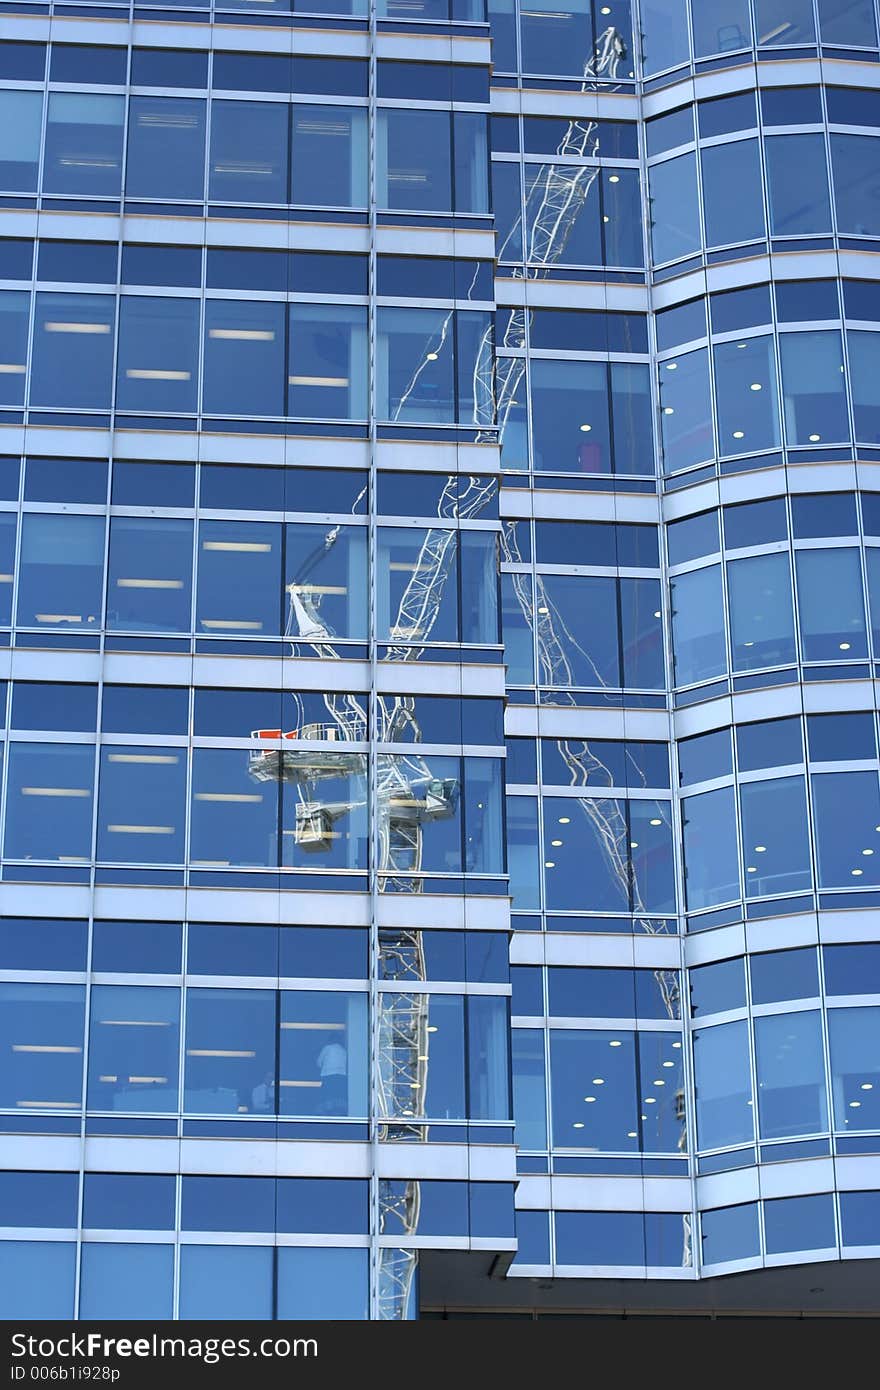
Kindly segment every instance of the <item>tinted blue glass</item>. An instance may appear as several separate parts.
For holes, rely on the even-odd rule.
[[[86,744],[14,743],[9,747],[7,783],[7,818],[4,851],[8,857],[15,858],[87,862],[90,857],[92,834],[92,791],[94,780],[94,748]]]
[[[284,306],[276,303],[241,302],[208,300],[205,311],[205,330],[206,334],[203,394],[203,410],[214,414],[259,415],[282,415],[284,410]]]
[[[303,251],[295,251],[290,255],[290,290],[306,292],[325,292],[350,295],[366,295],[368,291],[368,259],[361,255]],[[380,269],[384,258],[379,257]]]
[[[770,227],[772,235],[785,236],[825,232],[830,230],[831,221],[824,138],[821,133],[811,134],[789,134],[765,139],[764,146],[770,197]]]
[[[34,350],[31,386],[31,403],[59,408],[109,408],[111,398],[115,303],[114,297],[109,295],[74,295],[42,293],[37,295]]]
[[[193,923],[188,930],[187,974],[208,975],[239,975],[278,976],[278,951],[277,928],[266,926],[255,926]]]
[[[747,897],[753,897],[773,893],[797,891],[812,886],[812,874],[805,788],[802,776],[744,784],[740,790],[742,825],[742,847]]]
[[[127,79],[128,53],[126,48],[56,43],[52,46],[50,69],[50,81],[55,82],[124,86]]]
[[[131,85],[149,87],[174,87],[197,88],[207,87],[208,56],[206,52],[133,47],[131,58]]]
[[[771,322],[772,318],[769,285],[761,285],[743,289],[727,291],[710,296],[710,309],[712,329],[715,333],[733,332]]]
[[[848,660],[865,655],[867,650],[863,592],[858,550],[854,548],[820,550],[799,550],[795,558],[800,616],[802,651],[805,660]]]
[[[280,1178],[277,1183],[276,1229],[280,1232],[346,1234],[366,1234],[369,1226],[368,1200],[369,1196],[369,1183],[360,1179]]]
[[[549,1014],[560,1017],[586,1017],[635,1018],[634,972],[624,969],[606,969],[599,967],[550,967],[548,971],[549,1001]]]
[[[819,992],[817,959],[815,949],[811,947],[787,951],[774,951],[750,955],[750,967],[752,1002],[756,1004],[774,1003],[799,998],[814,998]]]
[[[692,1258],[691,1245],[690,1219],[685,1214],[645,1212],[646,1265],[650,1268],[688,1267]]]
[[[47,513],[30,513],[22,519],[18,587],[18,623],[25,627],[52,628],[100,628],[101,584],[104,566],[104,518],[93,516],[60,516]]]
[[[84,1319],[161,1320],[170,1318],[172,1310],[174,1250],[172,1245],[97,1243],[89,1242],[83,1245],[80,1284],[80,1312]]]
[[[232,289],[286,291],[288,287],[289,256],[286,252],[265,250],[258,251],[209,248],[207,255],[207,286],[213,288]]]
[[[776,284],[776,296],[777,316],[780,322],[810,322],[838,318],[840,314],[837,281],[781,281]]]
[[[872,1007],[835,1009],[830,1011],[828,1021],[835,1125],[838,1130],[851,1133],[859,1130],[878,1129],[880,1122],[880,1009]]]
[[[195,467],[190,464],[155,464],[117,461],[113,467],[113,478],[111,500],[114,505],[151,506],[157,505],[187,507],[193,506],[195,483]]]
[[[845,316],[851,319],[863,319],[872,320],[880,318],[880,284],[868,281],[847,279],[843,281]]]
[[[788,526],[785,499],[779,498],[762,501],[737,504],[723,508],[725,543],[728,550],[761,545],[788,538]]]
[[[876,772],[851,772],[814,775],[811,779],[818,855],[819,885],[825,887],[866,887],[880,882],[880,859],[877,827],[880,823],[880,797]]]
[[[78,1176],[74,1173],[22,1172],[5,1171],[0,1173],[0,1226],[69,1228],[77,1225]]]
[[[14,132],[0,154],[0,169],[6,188],[24,191],[36,190],[40,154],[43,95],[36,91],[18,91],[7,89],[0,94],[0,112],[5,130]]]
[[[107,733],[180,734],[188,732],[188,692],[183,688],[104,685],[102,708],[102,730]]]
[[[724,729],[686,739],[677,745],[679,764],[680,783],[684,785],[727,775],[732,772],[732,759],[730,730]]]
[[[124,96],[83,92],[56,92],[49,95],[43,171],[43,190],[55,194],[71,193],[83,196],[117,196],[120,192],[124,130],[125,100]]]
[[[19,970],[60,970],[81,971],[86,969],[87,937],[87,923],[75,920],[54,921],[29,918],[25,919],[3,918],[0,922],[0,964],[4,969]]]
[[[691,142],[694,138],[693,108],[688,106],[648,121],[646,126],[648,155],[655,155]]]
[[[844,761],[876,758],[876,737],[874,714],[861,713],[807,716],[809,753],[811,761]]]
[[[508,943],[506,935],[501,932],[469,932],[465,934],[465,959],[466,979],[473,983],[507,983],[509,979],[509,964]]]
[[[721,97],[698,103],[698,114],[699,134],[702,139],[727,134],[735,131],[749,129],[757,125],[756,105],[754,91],[726,97]]]
[[[689,973],[690,1007],[692,1016],[709,1014],[744,1007],[746,1000],[743,958],[738,958],[717,962],[692,969]]]
[[[637,743],[626,741],[626,784],[630,787],[657,787],[664,788],[670,786],[669,771],[669,746],[664,743]]]
[[[516,1210],[516,1232],[518,1247],[515,1261],[520,1264],[548,1265],[550,1261],[549,1219],[548,1212]]]
[[[275,1179],[265,1177],[228,1177],[184,1176],[182,1183],[181,1229],[189,1231],[237,1231],[272,1232],[275,1227]]]
[[[111,522],[106,627],[131,631],[170,632],[189,631],[191,624],[192,522],[179,520],[114,517]]]
[[[190,989],[188,993],[186,1033],[185,1109],[194,1113],[231,1114],[274,1110],[273,1084],[276,1073],[276,996],[274,992],[253,990]]]
[[[666,528],[669,565],[676,565],[707,555],[712,555],[720,550],[718,511],[710,511],[672,522]]]
[[[368,88],[368,64],[362,60],[293,55],[292,90],[297,92],[339,96],[343,95],[366,96]],[[425,65],[419,64],[420,71],[424,71]],[[379,64],[381,69],[388,64]]]
[[[828,1128],[824,1049],[820,1013],[812,1010],[778,1015],[763,1016],[755,1019],[755,1042],[758,1106],[761,1134],[764,1139],[819,1132]]]
[[[694,1059],[698,1140],[701,1149],[713,1149],[751,1141],[754,1133],[749,1056],[748,1023],[741,1020],[706,1029],[701,1029],[694,1033]],[[713,1255],[713,1258],[738,1258],[734,1255]]]
[[[418,1198],[417,1234],[426,1236],[465,1235],[468,1231],[468,1184],[460,1181],[422,1181],[414,1185]],[[385,1229],[390,1234],[401,1234],[406,1228],[406,1207],[400,1202],[393,1207],[386,1218]],[[408,1184],[402,1180],[391,1184],[392,1192],[402,1197]]]
[[[602,1032],[555,1029],[550,1032],[550,1049],[552,1082],[553,1144],[558,1147],[580,1147],[626,1153],[638,1151],[638,1117],[635,1066],[634,1034],[627,1032]],[[603,1078],[599,1087],[594,1078]]]
[[[674,661],[676,685],[685,685],[710,678],[724,672],[726,665],[721,578],[720,568],[715,565],[677,576],[671,583]]]
[[[511,966],[510,976],[513,991],[511,1005],[512,1015],[535,1016],[542,1016],[544,1012],[543,997],[543,970],[536,966]]]
[[[840,1194],[841,1234],[841,1243],[845,1246],[880,1245],[880,1192],[873,1191],[863,1192],[844,1192]]]
[[[135,411],[193,413],[197,407],[199,308],[197,300],[178,298],[123,296],[121,300],[118,340],[117,389],[116,402],[119,409]]]
[[[37,682],[16,682],[13,687],[11,728],[79,731],[86,732],[95,731],[97,714],[97,687],[88,685],[59,685]]]
[[[817,87],[782,87],[762,90],[761,95],[761,106],[763,121],[766,126],[821,124],[823,120],[821,97],[821,90]]]
[[[536,521],[535,526],[535,557],[537,561],[564,564],[588,564],[614,567],[616,554],[615,541],[615,527],[606,523],[596,522],[552,522]],[[655,538],[657,533],[651,528],[647,528]]]
[[[0,1104],[5,1108],[56,1108],[76,1112],[79,1108],[82,1089],[82,1071],[84,1012],[84,988],[74,985],[0,984]],[[23,1052],[14,1050],[24,1037],[32,1051]]]
[[[213,75],[213,86],[220,90],[260,91],[289,93],[291,80],[291,60],[288,56],[234,52],[218,52],[215,56]]]
[[[180,1273],[180,1317],[184,1319],[233,1320],[245,1319],[268,1320],[273,1316],[273,1250],[269,1247],[186,1245],[181,1250]]]
[[[165,97],[132,97],[130,101],[126,177],[126,194],[134,198],[183,199],[203,200],[204,194],[206,103],[201,100]]]
[[[825,493],[817,495],[792,496],[792,523],[793,535],[798,539],[826,536],[850,536],[858,534],[858,524],[855,495],[850,493]]]
[[[867,0],[818,0],[820,37],[823,44],[834,44],[876,47],[877,35],[873,4]]]
[[[213,101],[212,106],[208,196],[212,199],[236,204],[249,203],[285,203],[288,196],[288,137],[289,107],[279,103]]]
[[[173,988],[97,985],[91,991],[88,1104],[91,1109],[150,1113],[177,1112],[178,1090],[180,992]]]
[[[873,204],[872,192],[880,175],[880,151],[875,137],[833,133],[831,137],[831,150],[837,220],[841,232],[859,235],[880,236],[880,220]]]
[[[872,943],[827,946],[823,948],[823,957],[826,995],[872,994],[880,993],[880,945]]]
[[[195,247],[153,246],[128,243],[122,246],[122,284],[137,285],[199,287],[201,283],[201,270],[202,254],[200,249]]]
[[[278,1250],[278,1282],[277,1293],[279,1318],[313,1320],[343,1319],[348,1320],[365,1320],[368,1316],[368,1251],[364,1249],[289,1247]]]
[[[15,280],[29,280],[32,274],[33,252],[34,244],[29,240],[6,238],[0,241],[0,278]]]
[[[293,107],[291,197],[295,204],[337,207],[363,207],[367,201],[367,108],[297,104]]]
[[[21,464],[19,458],[8,458],[0,457],[0,499],[7,501],[14,501],[18,497],[20,481]],[[3,530],[3,536],[0,540],[0,546],[5,550],[7,541],[14,528],[12,516],[7,516]]]
[[[3,45],[0,54],[0,79],[14,81],[40,82],[44,80],[46,59],[46,46],[38,43],[25,43],[11,42],[7,40]]]
[[[37,278],[42,281],[90,283],[95,284],[116,284],[118,247],[109,243],[83,241],[79,242],[41,240],[38,247]]]
[[[706,241],[709,246],[751,241],[766,234],[760,155],[757,139],[730,142],[704,147],[701,153],[704,219]]]
[[[76,1242],[4,1242],[4,1259],[0,1264],[0,1296],[5,1316],[11,1319],[70,1319],[73,1315],[75,1287]]]
[[[179,924],[160,922],[121,922],[95,920],[93,928],[92,969],[103,972],[178,973],[181,967],[181,951],[182,931]]]
[[[757,1203],[705,1211],[701,1214],[702,1258],[704,1264],[710,1264],[743,1259],[758,1255],[760,1248]]]
[[[641,1212],[556,1212],[556,1260],[559,1265],[636,1266],[643,1265],[645,1260],[644,1245],[643,1216]]]
[[[695,155],[690,153],[669,160],[652,168],[649,175],[652,216],[652,243],[654,259],[658,264],[688,255],[699,249],[701,238]]]
[[[111,1173],[87,1173],[84,1177],[82,1224],[84,1228],[124,1230],[172,1230],[175,1224],[175,1201],[176,1179],[170,1175],[158,1175]]]
[[[184,749],[145,747],[102,748],[99,807],[97,856],[109,862],[176,863],[182,862],[185,808],[186,754]]]
[[[24,494],[27,501],[48,501],[94,503],[101,505],[106,504],[108,465],[102,461],[79,459],[73,461],[53,459],[29,458],[26,462],[25,485]]]
[[[795,764],[803,761],[803,749],[801,723],[799,717],[742,725],[737,728],[736,735],[739,770],[744,773],[769,767]]]

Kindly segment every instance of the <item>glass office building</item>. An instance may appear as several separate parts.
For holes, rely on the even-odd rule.
[[[424,1316],[875,1311],[880,1232],[880,757],[880,13],[868,0],[462,0],[134,0],[0,0],[0,661],[4,680],[0,871],[0,1313],[7,1318],[407,1319]]]

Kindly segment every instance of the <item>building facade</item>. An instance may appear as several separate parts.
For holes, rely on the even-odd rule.
[[[4,696],[0,926],[0,1310],[6,1318],[342,1319],[633,1313],[875,1313],[880,1224],[880,407],[880,114],[880,34],[875,0],[489,0],[258,0],[148,5],[1,0],[0,17],[0,604]]]

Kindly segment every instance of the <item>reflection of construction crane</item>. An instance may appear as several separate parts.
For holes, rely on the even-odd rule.
[[[528,191],[525,207],[523,261],[519,279],[545,280],[551,267],[562,260],[579,215],[599,172],[598,166],[552,164]],[[571,657],[576,651],[594,674],[597,687],[606,684],[590,654],[581,645],[559,611],[540,574],[536,574],[534,602],[531,591],[531,576],[516,570],[510,575],[514,593],[528,628],[534,632],[540,669],[538,683],[555,689],[555,703],[574,705]],[[631,868],[629,826],[617,799],[586,797],[576,799],[642,931],[656,935],[658,927],[646,911],[639,884]],[[526,304],[508,310],[503,341],[494,346],[489,334],[482,345],[475,375],[487,373],[490,356],[494,359],[498,427],[502,437],[526,371],[527,325],[531,311]],[[595,785],[598,773],[607,784],[611,776],[585,740],[559,739],[556,747],[569,772],[571,786]],[[621,35],[611,25],[598,39],[594,59],[585,66],[581,91],[589,91],[591,79],[600,76],[614,78],[626,50]],[[556,151],[560,156],[595,157],[599,149],[598,125],[594,120],[571,119]],[[654,973],[669,1019],[681,1018],[681,997],[678,971],[658,970]],[[514,525],[502,528],[502,558],[510,564],[523,564]],[[686,1151],[685,1104],[683,1084],[675,1093],[674,1114],[681,1127],[677,1143],[678,1152]],[[693,1265],[691,1217],[683,1217],[683,1267]],[[515,225],[498,255],[503,261],[505,247],[519,231]],[[494,358],[499,349],[518,354]]]

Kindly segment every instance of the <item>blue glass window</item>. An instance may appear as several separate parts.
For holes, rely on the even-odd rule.
[[[720,13],[716,7],[693,7],[692,18],[695,56],[700,57],[752,47],[752,34],[748,0],[727,0]]]
[[[93,928],[92,965],[93,970],[112,972],[129,971],[148,974],[161,973],[179,973],[181,964],[181,926],[175,923],[95,921]]]
[[[192,413],[197,409],[197,379],[199,304],[195,299],[122,296],[120,308],[117,377],[117,406],[120,410]]]
[[[721,573],[718,565],[696,570],[672,578],[670,584],[671,595],[675,681],[680,686],[708,679],[724,672],[727,664],[725,647]]]
[[[111,520],[106,627],[126,631],[185,632],[191,629],[192,522],[184,520],[124,517],[115,517]]]
[[[317,1178],[279,1178],[277,1184],[275,1227],[279,1232],[342,1234],[366,1234],[369,1226],[369,1183],[362,1179]]]
[[[40,155],[43,96],[39,91],[20,91],[5,89],[0,92],[0,129],[4,133],[0,142],[0,174],[4,187],[12,191],[32,192],[36,190]]]
[[[812,879],[805,788],[802,776],[747,783],[740,788],[746,895],[750,897],[797,891],[811,887]]]
[[[801,550],[796,553],[796,568],[803,658],[808,661],[823,660],[849,660],[867,655],[863,591],[859,550],[848,549]]]
[[[764,1139],[819,1132],[827,1128],[828,1122],[821,1017],[818,1010],[760,1017],[755,1020],[755,1039],[759,1120],[761,1134]]]
[[[196,628],[209,634],[264,635],[281,632],[282,613],[281,550],[281,526],[276,524],[202,521],[199,527],[199,547]],[[247,736],[250,730],[242,728],[240,736]]]
[[[205,307],[205,329],[203,407],[206,413],[226,415],[282,415],[284,411],[284,339],[285,305],[269,302],[208,300]]]
[[[270,1177],[238,1176],[184,1176],[182,1180],[181,1229],[190,1231],[272,1232],[275,1228],[275,1180]]]
[[[873,387],[880,373],[880,334],[848,330],[847,337],[855,426],[855,436],[857,440],[872,443],[880,443],[880,410]]]
[[[695,968],[689,971],[690,1009],[692,1016],[706,1016],[718,1012],[745,1007],[746,1001],[745,982],[742,956],[733,959],[716,962]]]
[[[206,103],[196,99],[133,96],[130,103],[126,168],[126,193],[130,198],[191,199],[203,201],[204,188]]]
[[[215,100],[212,104],[209,173],[209,199],[236,204],[271,204],[286,203],[288,199],[288,136],[289,108],[286,104]]]
[[[83,1244],[80,1280],[80,1316],[85,1319],[141,1320],[169,1320],[172,1316],[174,1245],[102,1243],[87,1242]]]
[[[880,823],[880,794],[875,771],[816,774],[811,778],[820,887],[870,887],[880,883],[880,841],[877,836]]]
[[[803,746],[801,722],[798,717],[779,720],[759,721],[738,726],[736,730],[736,740],[739,772],[749,772],[771,767],[797,764],[803,761]]]
[[[757,1202],[701,1212],[702,1260],[704,1265],[741,1260],[758,1256],[760,1252],[760,1241]]]
[[[92,685],[59,684],[47,682],[16,681],[13,687],[11,729],[62,730],[74,732],[93,732],[97,726],[97,687]]]
[[[701,1150],[720,1148],[751,1141],[754,1131],[749,1060],[748,1023],[742,1020],[707,1029],[698,1029],[694,1034],[694,1059],[698,1142]]]
[[[735,454],[776,447],[780,441],[779,411],[776,384],[776,364],[773,338],[768,336],[718,344],[714,349],[717,402],[717,423],[719,442],[723,454]]]
[[[714,452],[708,355],[707,349],[698,349],[679,358],[662,362],[659,368],[660,379],[661,429],[665,472],[671,473],[711,458]]]
[[[764,148],[769,190],[771,234],[788,237],[806,234],[829,232],[831,220],[824,137],[821,133],[789,134],[764,138]]]
[[[836,1238],[833,1197],[830,1193],[809,1196],[778,1199],[764,1202],[764,1218],[766,1249],[768,1254],[779,1254],[797,1251],[828,1249],[836,1247]]]
[[[756,556],[731,562],[727,564],[728,598],[730,608],[731,644],[734,670],[746,670],[785,664],[796,660],[796,654],[789,557],[785,553]]]
[[[183,861],[186,769],[186,750],[178,748],[122,746],[112,747],[104,746],[101,751],[97,857],[107,862],[152,863],[179,863]]]
[[[21,405],[24,400],[27,348],[29,296],[26,292],[4,291],[0,293],[0,354],[3,360],[0,369],[0,404],[11,406]]]
[[[707,245],[714,246],[753,241],[766,235],[759,149],[757,139],[730,142],[704,147],[701,152],[701,161]],[[748,125],[755,124],[753,115],[746,118]]]
[[[3,1242],[3,1259],[0,1263],[0,1298],[5,1316],[12,1320],[49,1319],[68,1320],[73,1317],[77,1247],[75,1242],[22,1242]]]
[[[873,760],[876,756],[876,736],[874,715],[870,713],[846,713],[848,714],[808,715],[807,724],[810,760],[815,762],[834,761]]]
[[[277,864],[279,855],[278,832],[279,783],[276,779],[256,780],[252,774],[251,761],[241,750],[200,748],[193,751],[192,769],[191,862],[209,865],[224,865],[268,866]]]
[[[23,517],[18,598],[18,625],[42,628],[96,629],[100,626],[104,541],[104,519],[96,516],[58,515],[43,513]]]
[[[0,1106],[24,1112],[78,1112],[81,1104],[85,989],[78,985],[1,983],[0,988]]]
[[[282,1319],[321,1320],[366,1320],[368,1316],[369,1294],[368,1289],[369,1253],[366,1249],[287,1247],[278,1250],[278,1317]]]
[[[60,408],[109,409],[112,393],[112,371],[114,335],[115,298],[108,295],[81,295],[42,293],[37,295],[31,385],[31,404]]]
[[[568,1212],[560,1211],[555,1213],[556,1243],[556,1260],[559,1265],[584,1266],[642,1266],[645,1260],[643,1218],[642,1212]]]
[[[291,201],[299,205],[349,208],[365,206],[368,200],[367,180],[368,164],[366,108],[296,104],[293,108],[292,137]]]
[[[181,1250],[180,1271],[180,1300],[179,1315],[181,1319],[232,1320],[270,1320],[273,1315],[273,1251],[271,1247],[184,1245]]]
[[[544,1033],[541,1029],[517,1029],[511,1035],[513,1087],[513,1109],[516,1127],[515,1139],[518,1147],[527,1150],[544,1150],[547,1146],[547,1117]],[[543,1015],[543,1001],[528,1011]],[[513,1010],[519,1011],[516,1002]]]
[[[176,1112],[178,1107],[178,1063],[180,998],[178,989],[135,986],[96,986],[91,995],[88,1105],[90,1109],[144,1112]]]
[[[11,970],[54,970],[85,971],[87,956],[87,923],[69,919],[57,921],[32,918],[8,918],[0,919],[0,968]]]
[[[826,995],[880,993],[880,943],[830,945],[823,948],[824,971]]]
[[[829,1039],[835,1128],[840,1131],[876,1130],[880,1124],[880,1007],[835,1009],[828,1012]]]
[[[276,995],[274,991],[206,989],[188,990],[186,1030],[185,1109],[192,1113],[225,1114],[275,1111]]]
[[[87,1229],[136,1230],[173,1230],[175,1223],[175,1201],[176,1179],[171,1175],[112,1173],[86,1173],[84,1177],[82,1226]]]
[[[553,1142],[556,1147],[593,1149],[627,1153],[638,1151],[639,1114],[636,1087],[634,1034],[629,1032],[607,1032],[551,1030],[550,1040]]]
[[[78,1196],[78,1176],[74,1173],[3,1171],[0,1175],[0,1227],[22,1227],[69,1228],[78,1226],[77,1202]]]
[[[697,796],[686,798],[683,802],[683,822],[686,895],[688,909],[693,911],[740,897],[736,842],[736,811],[733,787],[724,787]]]
[[[877,38],[873,6],[870,0],[828,0],[818,0],[821,43],[870,47],[877,47]]]
[[[649,170],[653,261],[659,263],[675,260],[692,254],[700,248],[701,238],[695,155],[692,151],[654,166]]]
[[[880,1245],[880,1193],[875,1191],[845,1192],[840,1193],[841,1241],[843,1246]]]
[[[773,951],[750,955],[751,991],[753,1004],[767,1004],[799,998],[811,998],[817,996],[819,992],[817,961],[815,949],[811,947],[787,951]]]
[[[290,335],[287,410],[291,416],[305,418],[365,419],[367,415],[367,311],[362,307],[335,305],[291,304],[290,309]]]
[[[683,740],[677,744],[680,784],[686,785],[729,775],[732,771],[732,755],[729,729],[722,729]]]
[[[8,756],[6,826],[4,852],[7,858],[87,863],[91,856],[94,767],[94,746],[89,744],[15,743],[9,745]]]
[[[125,97],[87,92],[52,92],[49,97],[43,173],[43,188],[46,193],[76,194],[83,196],[118,195],[120,191],[124,129]]]

